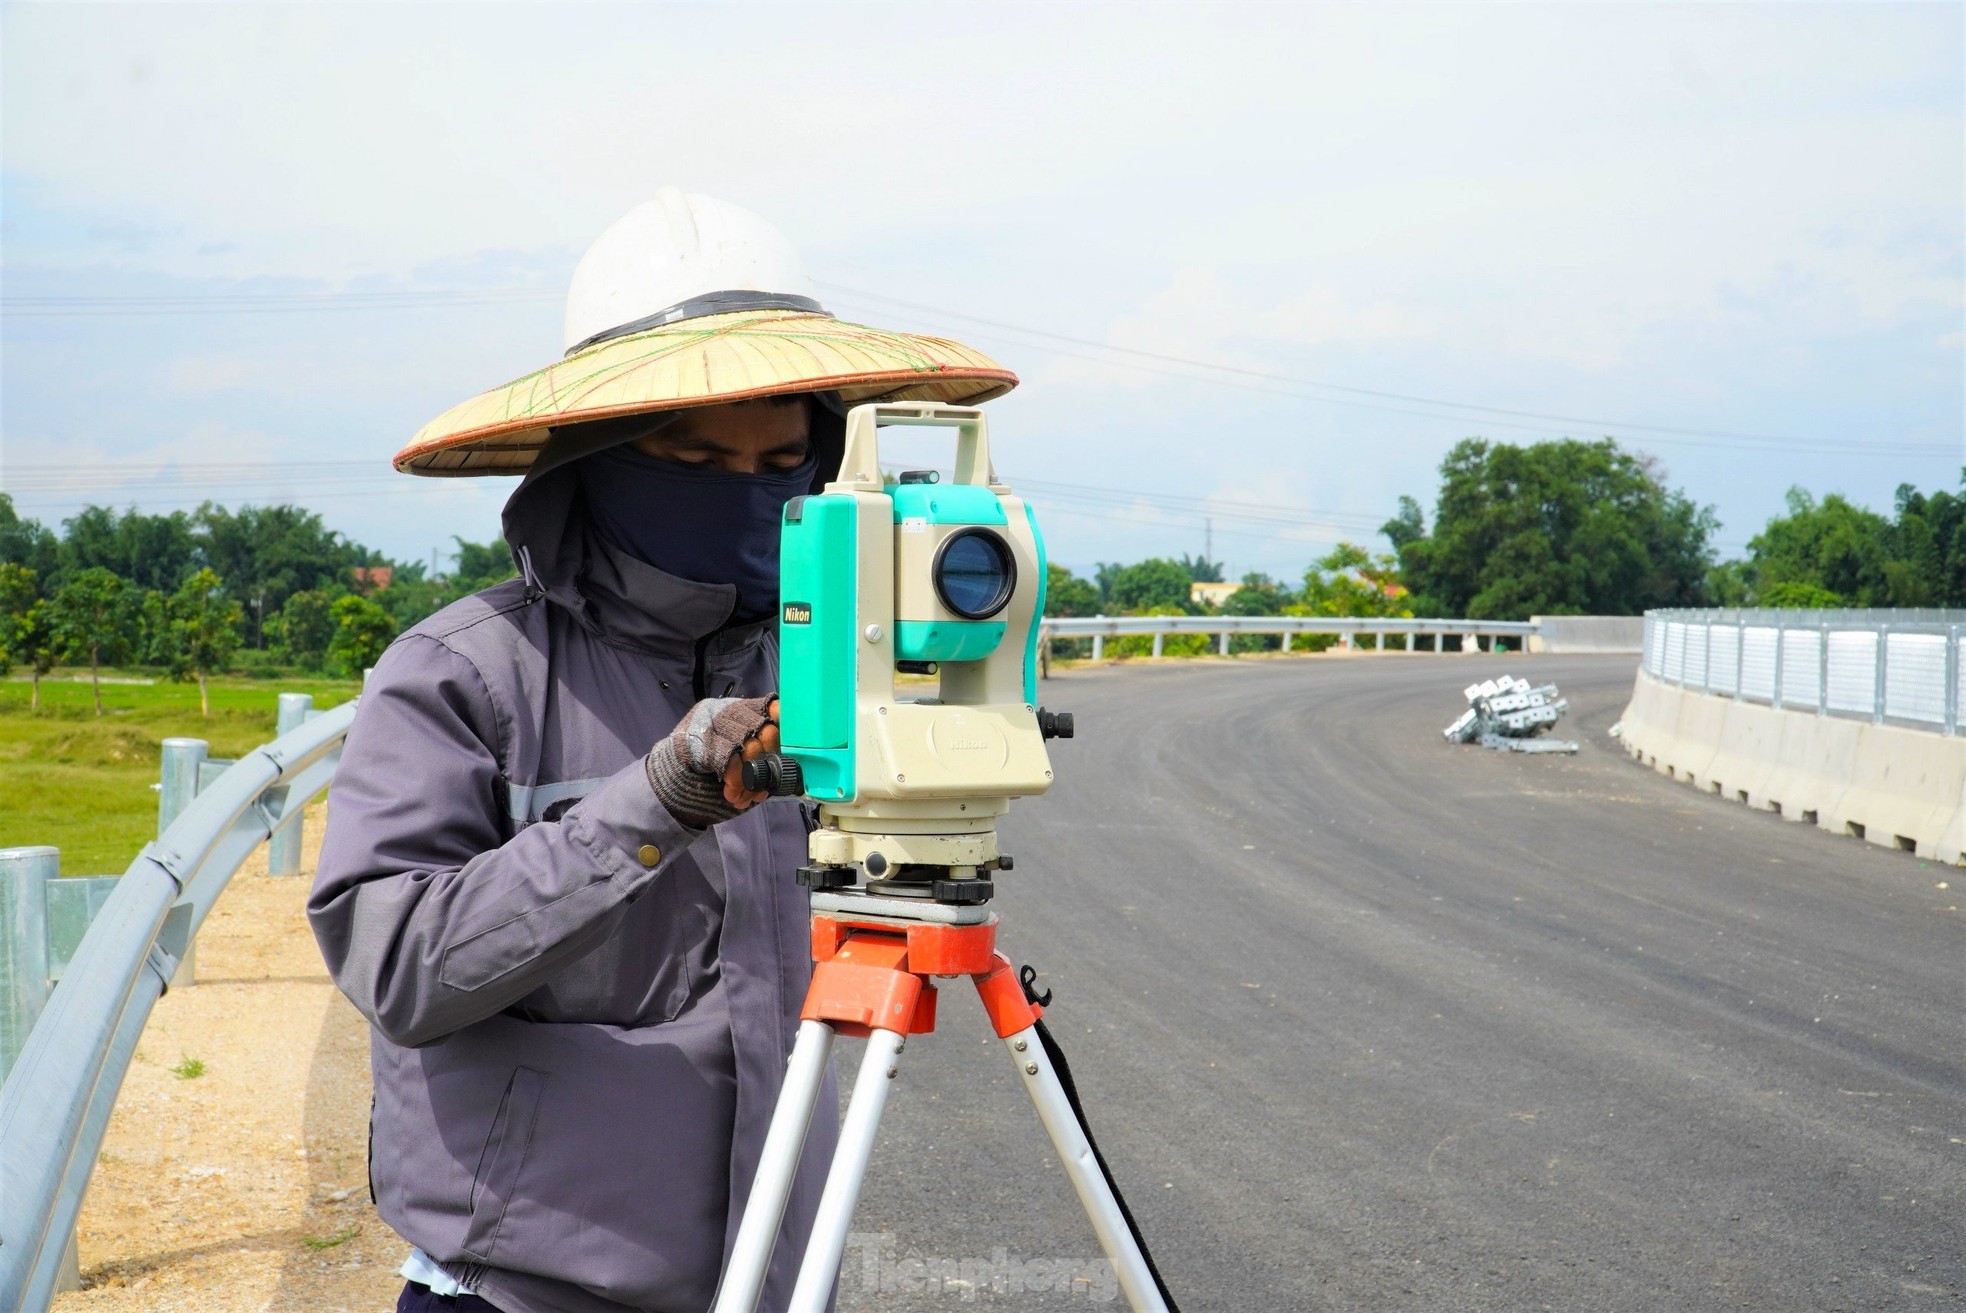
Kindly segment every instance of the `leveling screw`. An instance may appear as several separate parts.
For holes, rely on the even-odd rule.
[[[1025,1070],[1028,1075],[1036,1076],[1039,1069],[1036,1063],[1031,1063],[1026,1065]]]

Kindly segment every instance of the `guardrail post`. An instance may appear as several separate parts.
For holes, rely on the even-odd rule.
[[[0,1018],[0,1079],[12,1068],[47,1000],[49,971],[46,900],[46,884],[59,875],[59,850],[51,846],[28,846],[0,850],[0,956]]]
[[[1281,651],[1287,654],[1291,652],[1294,633],[1289,630],[1285,630],[1281,636]]]
[[[1824,717],[1828,714],[1828,690],[1830,625],[1824,621],[1819,638],[1819,658],[1817,714]]]
[[[200,773],[208,758],[209,746],[206,741],[192,738],[171,737],[163,740],[161,750],[158,834],[162,835],[195,798],[199,790]],[[172,988],[196,984],[196,943],[188,943],[170,982]]]
[[[1376,641],[1375,650],[1381,652],[1385,651],[1385,641],[1386,635],[1385,630],[1381,629],[1376,632]]]
[[[1771,698],[1771,707],[1776,710],[1783,709],[1784,641],[1784,630],[1778,621],[1774,627],[1775,636],[1773,686]]]
[[[1159,658],[1163,656],[1164,648],[1164,633],[1157,631],[1153,634],[1152,649],[1152,657]]]
[[[1746,621],[1737,614],[1733,622],[1736,632],[1735,649],[1736,653],[1734,681],[1734,699],[1738,702],[1745,700],[1743,690],[1745,666]]]
[[[1944,673],[1944,735],[1953,737],[1958,733],[1960,708],[1958,699],[1962,626],[1955,624],[1949,626],[1945,652]]]
[[[1874,670],[1873,722],[1880,725],[1884,723],[1888,682],[1887,660],[1889,623],[1880,623],[1877,627],[1876,660]],[[1827,645],[1827,634],[1825,634],[1825,648]]]
[[[304,807],[296,806],[291,816],[283,815],[283,823],[269,836],[268,873],[271,877],[299,875],[302,849]],[[305,693],[281,693],[278,697],[276,738],[301,727],[306,721],[312,709],[313,696]],[[288,802],[305,802],[283,797],[283,806]]]
[[[1230,632],[1224,631],[1219,635],[1218,648],[1218,654],[1226,658],[1229,654],[1230,638]]]
[[[1092,637],[1091,654],[1091,659],[1095,661],[1102,659],[1103,655],[1103,635],[1095,633]],[[1104,619],[1103,613],[1095,616],[1095,619]]]
[[[59,878],[59,850],[53,846],[36,845],[0,850],[0,1082],[11,1070],[50,996],[47,894],[49,883]],[[57,1293],[80,1290],[79,1263],[75,1237],[70,1232],[53,1287]]]

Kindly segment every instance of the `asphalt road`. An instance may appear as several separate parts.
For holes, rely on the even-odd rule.
[[[1636,766],[1607,734],[1630,693],[1631,658],[1413,657],[1136,665],[1065,674],[1046,685],[1046,705],[1077,712],[1080,738],[1052,745],[1057,789],[1018,806],[1004,831],[1018,868],[1000,880],[1001,945],[1057,992],[1050,1021],[1075,1069],[1094,1129],[1184,1310],[1610,1310],[1950,1308],[1966,1300],[1966,891],[1960,873],[1704,796]],[[944,990],[940,1030],[910,1043],[868,1180],[841,1286],[841,1309],[1070,1308],[1113,1300],[1109,1274],[1004,1052],[967,988]],[[1504,671],[1559,683],[1573,706],[1560,730],[1584,744],[1576,758],[1504,756],[1441,741],[1467,682]]]

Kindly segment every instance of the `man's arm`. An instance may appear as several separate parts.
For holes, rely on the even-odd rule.
[[[498,711],[474,665],[436,640],[415,636],[393,646],[372,673],[329,794],[330,823],[309,905],[310,920],[335,982],[384,1036],[399,1045],[422,1045],[507,1008],[605,938],[667,863],[702,832],[674,819],[657,798],[640,757],[574,805],[559,821],[533,824],[505,842],[498,787]]]

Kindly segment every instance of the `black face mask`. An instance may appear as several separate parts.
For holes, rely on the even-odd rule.
[[[592,521],[611,542],[639,560],[684,580],[737,587],[736,619],[755,620],[775,613],[779,580],[780,523],[785,502],[810,490],[818,457],[811,450],[797,468],[748,475],[689,465],[650,456],[625,443],[584,457],[575,464]]]

